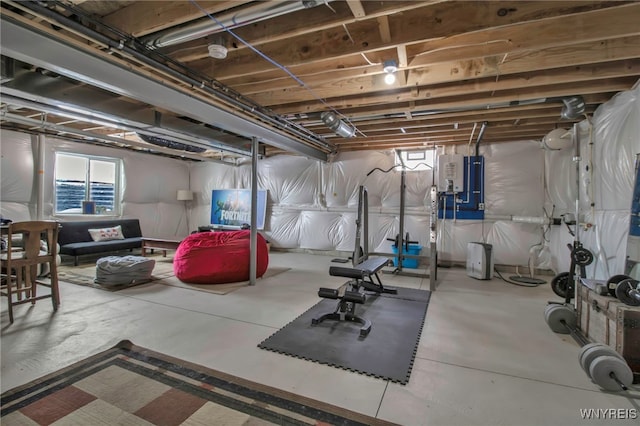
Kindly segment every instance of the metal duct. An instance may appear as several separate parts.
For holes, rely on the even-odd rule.
[[[0,69],[0,84],[4,84],[6,82],[10,81],[14,78],[15,74],[15,60],[12,58],[4,56],[1,56]]]
[[[60,106],[65,104],[61,101],[42,97],[32,100],[25,99],[19,96],[30,96],[29,93],[21,93],[10,87],[3,87],[2,101],[10,105],[32,109],[81,121],[93,123],[101,126],[105,126],[152,136],[163,139],[169,138],[182,144],[205,149],[217,149],[245,156],[251,155],[249,151],[240,147],[217,144],[214,140],[203,134],[190,132],[185,128],[181,129],[179,126],[163,127],[162,122],[168,120],[160,120],[154,125],[143,121],[134,114],[123,108],[125,115],[114,115],[107,113],[99,113],[88,108],[82,104],[77,104],[83,112],[66,110]],[[58,107],[50,104],[57,103]]]
[[[74,135],[82,137],[90,140],[101,141],[119,146],[125,145],[150,150],[172,156],[191,159],[201,161],[215,162],[224,164],[235,165],[225,161],[199,156],[196,154],[176,151],[168,148],[160,147],[150,147],[144,143],[103,135],[66,126],[21,116],[4,111],[0,111],[0,119],[7,122],[25,125],[30,127],[53,131],[63,134]]]
[[[157,137],[153,136],[150,136],[140,133],[137,135],[144,141],[148,143],[173,149],[191,152],[201,153],[207,150],[206,149],[189,145],[176,142],[162,138]]]
[[[4,55],[54,71],[90,85],[183,115],[204,123],[215,122],[216,126],[231,133],[256,136],[265,143],[289,151],[293,151],[303,155],[323,161],[327,161],[327,154],[316,148],[305,144],[283,133],[281,129],[244,118],[203,100],[189,95],[114,63],[59,40],[52,39],[49,34],[43,34],[34,29],[12,20],[2,14],[0,28]],[[156,67],[171,73],[194,85],[199,83],[191,80],[186,76],[147,58],[143,55],[126,47],[121,48],[142,60],[148,60]],[[115,41],[103,39],[110,47]],[[73,22],[65,19],[65,23],[74,26]],[[77,25],[78,30],[91,31]],[[43,13],[49,12],[44,8]],[[292,132],[296,130],[287,128]]]
[[[485,122],[483,122],[476,141],[475,146],[475,157],[479,156],[479,146],[482,139],[488,123],[486,120]]]
[[[573,120],[579,118],[585,111],[585,102],[582,96],[574,96],[566,98],[562,98],[562,102],[565,104],[561,112],[561,118],[569,120]]]
[[[153,35],[143,38],[143,42],[150,48],[160,48],[183,43],[200,38],[229,29],[235,28],[304,9],[314,7],[320,4],[327,3],[332,0],[321,1],[313,0],[305,0],[307,1],[284,2],[259,2],[253,7],[236,12],[232,12],[214,17],[221,25],[215,22],[211,18],[206,17],[194,23],[181,28],[165,30]]]

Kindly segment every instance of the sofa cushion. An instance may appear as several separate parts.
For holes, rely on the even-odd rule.
[[[93,241],[100,242],[98,241],[121,240],[125,238],[122,232],[121,225],[117,226],[97,229],[87,229]]]
[[[115,240],[96,242],[91,241],[89,242],[79,242],[66,244],[60,246],[60,254],[63,254],[75,256],[87,254],[101,253],[111,251],[115,251],[142,247],[142,237],[137,237],[135,238],[126,238],[122,240]]]
[[[59,230],[58,241],[61,246],[72,243],[85,242],[94,242],[88,230],[91,229],[97,229],[117,226],[121,226],[123,236],[126,238],[142,237],[139,219],[117,219],[115,220],[72,221],[68,222],[62,222]]]

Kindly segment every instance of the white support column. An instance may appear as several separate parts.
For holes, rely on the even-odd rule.
[[[257,173],[258,151],[259,147],[258,138],[253,137],[252,142],[252,156],[251,179],[251,226],[250,230],[251,234],[250,239],[250,285],[256,285],[257,265],[257,196],[258,192],[257,183]]]

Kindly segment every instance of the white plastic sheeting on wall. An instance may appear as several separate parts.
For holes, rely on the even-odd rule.
[[[0,216],[15,221],[31,220],[35,216],[35,196],[32,192],[35,181],[34,153],[32,143],[32,137],[27,134],[4,130],[1,130],[0,159],[0,177],[1,181],[0,192]]]
[[[640,153],[640,84],[635,90],[621,93],[617,95],[609,102],[600,107],[594,115],[595,131],[594,157],[598,160],[595,166],[597,177],[594,181],[594,188],[596,205],[598,209],[611,210],[630,210],[634,175],[634,165],[636,153]]]
[[[269,201],[273,204],[284,206],[309,206],[318,204],[320,163],[316,161],[311,161],[301,157],[285,156],[277,159],[268,158],[258,162],[258,187],[268,190]],[[239,168],[241,187],[249,188],[251,180],[251,167],[246,161],[244,166]]]
[[[480,150],[485,159],[485,205],[487,214],[498,215],[543,216],[544,194],[543,186],[544,170],[544,156],[539,144],[533,141],[521,141],[504,144],[493,144],[485,146]]]
[[[578,226],[580,241],[594,254],[595,262],[587,268],[588,278],[603,279],[624,272],[634,172],[635,154],[640,152],[640,85],[632,90],[620,93],[597,109],[592,119],[592,130],[585,119],[580,126],[580,222],[591,227]],[[573,160],[575,149],[547,152],[547,184],[550,204],[556,207],[554,217],[563,213],[575,213],[576,183],[576,166]],[[553,269],[557,272],[568,270],[570,261],[567,244],[574,240],[565,227],[551,227],[549,244]]]
[[[189,185],[189,173],[188,164],[182,161],[112,148],[95,146],[87,144],[47,137],[45,146],[44,191],[44,218],[62,220],[97,220],[110,218],[105,216],[71,215],[54,215],[54,182],[55,152],[59,151],[64,152],[118,158],[123,160],[124,181],[121,195],[122,209],[122,217],[139,219],[144,236],[177,239],[183,238],[188,232],[186,221],[186,204],[176,199],[177,189],[186,189]],[[37,151],[30,135],[2,130],[2,178],[0,191],[2,215],[13,220],[35,220],[35,209],[36,189],[34,178],[36,174],[34,160]]]
[[[391,243],[386,238],[394,238],[399,231],[400,182],[401,174],[398,170],[368,173],[376,168],[387,170],[396,163],[393,151],[364,151],[341,154],[327,164],[297,156],[282,155],[260,160],[258,166],[259,187],[269,190],[265,235],[275,247],[349,251],[354,249],[358,186],[366,185],[369,196],[369,251],[389,252]],[[481,241],[493,244],[496,264],[527,265],[531,262],[537,267],[549,267],[559,271],[568,269],[569,251],[565,245],[573,240],[564,226],[546,227],[533,223],[552,213],[554,217],[575,211],[576,177],[573,148],[560,151],[543,151],[537,141],[516,141],[509,143],[480,145],[480,153],[485,159],[485,221],[452,220],[438,221],[438,249],[441,260],[465,262],[467,243]],[[585,120],[580,127],[581,155],[581,222],[595,225],[580,232],[581,239],[597,259],[587,270],[591,277],[602,278],[622,271],[628,231],[635,154],[640,152],[640,88],[618,95],[598,109],[592,120],[592,129]],[[46,155],[45,184],[52,192],[45,196],[45,215],[53,215],[53,153],[57,149],[123,158],[126,179],[123,195],[123,217],[139,217],[144,235],[180,239],[199,226],[210,224],[211,190],[221,188],[249,188],[251,164],[245,159],[239,167],[212,163],[191,163],[132,152],[48,139]],[[2,214],[11,218],[34,214],[34,154],[30,136],[3,131],[2,158]],[[406,172],[405,232],[424,246],[428,246],[429,205],[428,195],[432,180],[432,171]],[[194,200],[188,204],[175,198],[177,189],[194,190]],[[190,214],[188,228],[185,213],[187,207]]]
[[[395,169],[385,173],[374,169],[389,170],[395,163],[394,151],[365,151],[344,153],[325,164],[305,158],[282,155],[261,160],[258,165],[258,181],[260,187],[269,190],[265,235],[276,248],[298,248],[323,251],[337,250],[351,252],[355,247],[356,216],[359,185],[364,185],[368,188],[369,210],[369,248],[371,252],[391,253],[391,243],[388,238],[394,239],[399,232],[399,218],[401,172]],[[544,155],[537,143],[531,141],[480,147],[487,150],[486,163],[491,177],[486,190],[498,192],[489,197],[497,212],[508,217],[512,215],[543,215],[544,190],[542,185],[544,169]],[[530,248],[538,245],[542,239],[542,227],[538,225],[510,222],[448,220],[440,230],[439,251],[444,258],[464,263],[466,256],[466,242],[478,241],[485,240],[501,247],[497,250],[496,263],[527,265],[531,256]],[[433,177],[432,170],[406,173],[405,215],[404,232],[424,247],[428,247],[429,211],[428,196]],[[193,166],[192,171],[192,190],[209,193],[214,188],[249,188],[250,166],[245,164],[236,168],[213,164]],[[192,217],[196,225],[209,224],[210,195],[197,200]],[[511,196],[517,199],[513,204],[508,203]],[[492,214],[492,209],[487,207],[487,214]]]
[[[327,207],[357,207],[359,186],[364,185],[368,188],[368,198],[371,206],[382,206],[382,192],[389,193],[389,175],[378,172],[373,173],[367,177],[367,173],[377,167],[385,171],[394,165],[393,155],[389,152],[379,152],[373,151],[362,156],[362,152],[351,152],[342,154],[332,162],[324,165],[323,169],[322,190]]]

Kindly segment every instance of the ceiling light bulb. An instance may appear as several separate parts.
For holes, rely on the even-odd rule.
[[[391,85],[395,83],[396,79],[396,78],[395,74],[391,73],[385,75],[384,80],[387,85]]]

